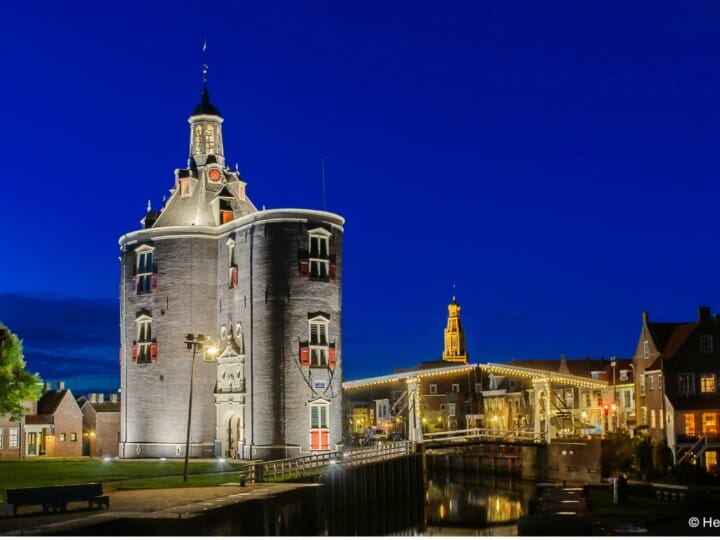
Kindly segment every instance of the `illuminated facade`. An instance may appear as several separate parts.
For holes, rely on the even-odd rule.
[[[190,117],[189,157],[186,168],[177,169],[170,197],[158,212],[149,207],[141,229],[124,235],[119,240],[121,251],[121,377],[122,395],[120,457],[184,457],[190,390],[193,386],[190,456],[238,456],[244,458],[282,457],[335,448],[342,438],[341,388],[342,370],[341,325],[341,290],[343,217],[323,211],[288,209],[258,211],[246,194],[246,183],[238,171],[226,166],[221,112],[211,103],[205,86],[200,103]],[[186,334],[211,335],[220,352],[213,359],[200,350],[191,376],[192,351],[186,347]]]
[[[448,319],[444,334],[444,349],[442,359],[446,362],[457,362],[467,364],[468,359],[465,344],[465,337],[460,318],[460,306],[457,302],[455,296],[453,295],[452,301],[448,307]]]

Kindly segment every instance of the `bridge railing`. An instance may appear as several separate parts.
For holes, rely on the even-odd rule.
[[[316,453],[304,456],[272,461],[251,463],[251,478],[257,482],[282,481],[302,478],[319,474],[328,467],[340,464],[344,466],[354,466],[377,461],[382,461],[396,457],[411,454],[415,451],[414,443],[407,441],[400,441],[396,442],[380,442],[376,445],[368,448],[355,449],[340,451]]]
[[[468,440],[481,440],[515,442],[525,442],[539,444],[545,443],[545,433],[539,432],[516,430],[500,430],[485,428],[469,428],[459,430],[439,432],[424,433],[423,436],[424,441],[429,442]]]

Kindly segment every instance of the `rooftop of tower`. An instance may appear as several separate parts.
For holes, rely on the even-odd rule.
[[[221,116],[219,109],[217,107],[210,103],[209,94],[208,90],[206,85],[204,85],[202,93],[201,101],[195,108],[191,116],[202,115],[208,115]]]

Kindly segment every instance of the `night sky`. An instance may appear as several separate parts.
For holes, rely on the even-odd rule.
[[[3,166],[0,199],[0,319],[23,339],[28,367],[50,381],[62,379],[74,390],[113,390],[119,385],[118,237],[139,227],[149,199],[157,210],[174,182],[174,169],[187,165],[189,137],[188,117],[201,97],[202,41],[206,39],[210,96],[224,117],[224,141],[228,165],[237,162],[255,206],[323,209],[321,160],[325,159],[327,209],[345,217],[343,296],[343,354],[345,379],[377,375],[439,357],[449,301],[455,284],[472,362],[505,362],[512,358],[627,357],[634,352],[644,310],[656,321],[695,320],[699,304],[718,310],[720,157],[720,6],[717,2],[499,1],[491,2],[117,2],[15,2],[4,5],[0,20]]]

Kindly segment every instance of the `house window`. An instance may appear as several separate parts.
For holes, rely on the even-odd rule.
[[[642,396],[646,395],[645,375],[641,374],[639,378],[640,394]]]
[[[330,267],[329,244],[330,233],[324,229],[319,228],[309,231],[309,277],[317,279],[326,279],[330,277]]]
[[[649,343],[646,339],[643,343],[643,357],[644,359],[648,359],[649,357]]]
[[[136,320],[136,340],[133,345],[132,352],[132,361],[138,363],[149,363],[157,360],[158,349],[156,341],[152,337],[152,318],[145,314],[142,314]]]
[[[587,391],[583,392],[584,407],[586,408],[590,408],[591,406],[591,396],[590,392]]]
[[[574,406],[574,395],[573,390],[566,390],[565,393],[565,406],[569,408],[575,407]]]
[[[620,373],[620,381],[627,381],[628,379],[628,371],[626,370],[621,370]]]
[[[658,422],[659,426],[658,426],[660,429],[664,429],[664,418],[662,412],[663,411],[659,409],[658,412]]]
[[[702,413],[702,420],[703,434],[718,434],[718,413],[712,412],[707,413]]]
[[[135,275],[133,278],[133,289],[138,294],[151,292],[155,292],[158,287],[158,275],[155,269],[153,257],[154,249],[148,246],[142,246],[136,250],[136,264]]]
[[[63,431],[63,433],[60,433],[59,440],[61,442],[65,442],[66,440],[66,435]]]
[[[459,393],[460,391],[460,385],[458,384],[452,384],[451,389],[452,392],[455,393]]]
[[[430,394],[437,394],[437,384],[430,384],[429,387]]]
[[[8,428],[8,448],[19,448],[19,428]]]
[[[454,403],[449,403],[448,406],[448,416],[452,417],[456,416],[456,404]]]
[[[694,413],[684,413],[683,416],[685,428],[685,435],[696,435],[697,431],[696,430],[696,426],[695,417]]]
[[[631,398],[631,394],[630,390],[624,390],[623,393],[623,398],[624,404],[622,405],[626,408],[628,408],[632,407]]]
[[[713,353],[713,335],[700,335],[700,353]]]
[[[682,395],[689,395],[695,393],[695,377],[694,373],[678,373],[678,393]]]
[[[652,428],[656,428],[656,411],[655,409],[651,409],[650,412],[650,427]]]
[[[647,425],[647,407],[643,406],[640,409],[640,425]]]
[[[516,379],[509,379],[508,384],[508,389],[511,391],[515,391],[517,388],[517,383]]]
[[[0,428],[0,449],[3,449],[4,447],[4,428]]]
[[[704,373],[700,375],[700,389],[701,393],[716,393],[716,375],[713,373]]]
[[[327,450],[329,447],[329,404],[323,400],[310,404],[310,444],[311,450]]]
[[[654,379],[653,375],[648,375],[647,378],[648,386],[648,390],[654,390]]]
[[[70,434],[70,440],[74,442],[77,441],[77,434],[78,433],[74,432]]]
[[[190,180],[188,179],[184,179],[179,181],[180,187],[180,192],[181,198],[185,198],[191,196],[191,189],[192,185]]]
[[[220,224],[228,223],[233,220],[233,211],[231,201],[227,199],[221,198],[219,201],[219,210],[220,214],[219,218]]]

